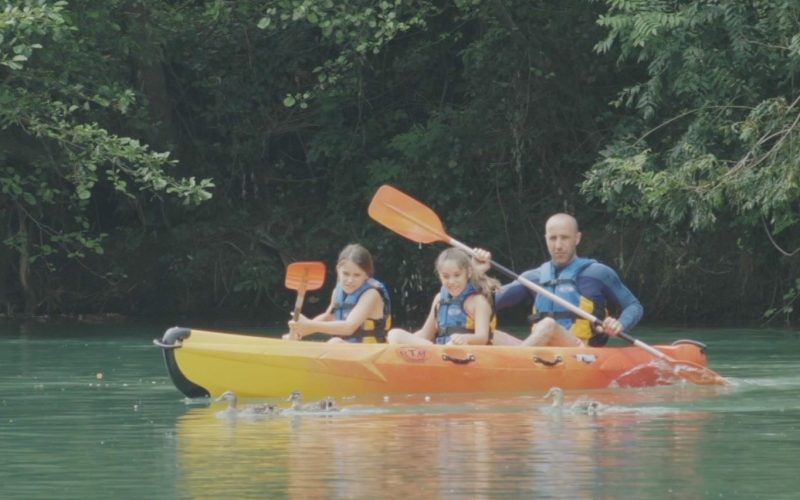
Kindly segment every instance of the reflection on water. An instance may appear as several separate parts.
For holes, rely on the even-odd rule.
[[[251,497],[334,498],[406,497],[641,498],[795,498],[798,484],[795,458],[800,435],[800,375],[793,356],[800,346],[800,337],[793,332],[726,331],[652,332],[648,342],[691,336],[712,345],[710,360],[714,369],[734,380],[728,387],[682,385],[644,389],[612,389],[566,393],[563,408],[553,410],[540,394],[408,395],[336,400],[343,410],[331,415],[286,414],[262,419],[221,415],[227,404],[184,399],[169,381],[158,350],[148,344],[160,330],[113,330],[0,331],[0,498],[234,498]],[[596,416],[570,411],[570,404],[584,394],[608,406]],[[276,400],[257,401],[288,407],[286,400]]]
[[[461,495],[492,497],[497,495],[579,498],[591,497],[611,484],[611,493],[619,492],[619,481],[626,481],[632,490],[653,491],[652,471],[684,474],[698,467],[700,442],[692,436],[707,426],[712,413],[647,405],[653,394],[615,391],[594,391],[591,396],[611,406],[601,415],[574,414],[567,407],[556,411],[538,396],[490,397],[480,395],[443,397],[427,402],[418,395],[397,402],[370,401],[353,403],[338,414],[329,416],[281,416],[262,419],[223,417],[213,408],[193,408],[177,420],[176,433],[182,483],[180,489],[200,498],[265,490],[297,498],[322,497],[368,498],[386,495],[447,497]],[[709,391],[659,390],[667,400],[688,402]],[[698,484],[680,484],[675,493],[694,491]]]

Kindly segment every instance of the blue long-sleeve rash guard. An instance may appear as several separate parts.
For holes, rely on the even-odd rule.
[[[607,303],[612,303],[620,307],[622,311],[618,319],[622,323],[624,332],[630,332],[643,317],[643,307],[633,293],[624,285],[616,272],[606,265],[599,263],[593,263],[581,272],[577,280],[577,284],[579,293],[595,302],[598,311],[602,311]],[[529,299],[535,302],[536,292],[516,280],[503,286],[495,294],[495,306],[497,310],[507,308]],[[539,269],[525,271],[521,276],[540,285]],[[557,268],[556,275],[561,271]]]

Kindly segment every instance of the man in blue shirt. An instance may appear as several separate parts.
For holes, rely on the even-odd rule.
[[[521,344],[528,346],[554,346],[571,347],[587,345],[602,346],[607,342],[609,336],[615,336],[624,331],[630,331],[639,321],[643,314],[643,308],[638,300],[611,268],[592,259],[581,258],[576,255],[581,236],[576,218],[564,213],[558,213],[549,218],[546,224],[545,238],[551,260],[534,269],[524,272],[522,276],[602,320],[602,328],[597,328],[587,320],[576,316],[566,308],[516,281],[505,285],[495,294],[495,306],[498,311],[532,298],[534,304],[534,322],[530,334]],[[491,253],[476,248],[476,267],[484,272],[488,270]],[[519,340],[501,332],[495,332],[494,344],[518,344]],[[606,307],[610,303],[622,308],[619,318],[606,315]]]

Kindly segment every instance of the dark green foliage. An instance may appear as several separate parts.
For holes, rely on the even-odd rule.
[[[53,2],[17,0],[1,16],[0,37],[0,177],[6,245],[0,255],[4,301],[9,312],[46,313],[112,312],[283,321],[293,295],[282,287],[285,265],[292,260],[326,260],[332,268],[340,248],[358,240],[376,253],[379,276],[391,286],[401,321],[421,322],[438,285],[431,264],[442,246],[417,247],[367,219],[366,208],[377,186],[388,182],[414,195],[441,214],[451,234],[464,242],[492,249],[497,260],[521,272],[548,257],[542,238],[544,220],[556,210],[576,213],[585,232],[582,251],[614,265],[642,298],[651,319],[753,319],[769,308],[773,318],[795,319],[797,256],[778,257],[800,247],[795,78],[800,58],[797,8],[793,2],[461,0],[454,1],[284,0],[266,2],[133,0]],[[309,312],[322,309],[335,279],[331,270],[326,288],[310,296]]]
[[[746,298],[756,303],[780,304],[781,296],[795,300],[800,242],[800,128],[800,95],[795,83],[800,67],[798,24],[800,5],[795,2],[646,1],[642,2],[608,2],[610,9],[598,22],[609,29],[608,37],[595,47],[601,53],[618,47],[621,61],[633,59],[647,66],[647,76],[622,91],[616,104],[637,111],[623,122],[612,143],[603,150],[601,159],[588,174],[582,190],[618,213],[646,222],[658,222],[665,234],[696,242],[686,247],[697,260],[687,271],[686,280],[708,268],[719,269],[708,277],[711,283],[747,284]],[[737,266],[744,259],[751,264]]]
[[[192,205],[210,198],[211,181],[171,176],[175,163],[168,152],[155,152],[139,139],[148,125],[127,78],[131,69],[122,62],[138,49],[115,13],[118,7],[126,14],[126,2],[105,2],[101,5],[28,0],[7,3],[0,15],[0,145],[0,205],[4,210],[3,242],[5,246],[2,297],[9,312],[19,307],[26,313],[55,312],[75,306],[75,280],[68,285],[66,279],[74,269],[83,269],[94,283],[77,295],[93,296],[98,287],[111,286],[117,281],[116,273],[104,273],[85,261],[103,255],[110,227],[103,227],[98,213],[129,205],[153,204],[159,195],[169,195]]]

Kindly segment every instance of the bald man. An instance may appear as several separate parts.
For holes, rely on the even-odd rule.
[[[628,332],[638,323],[644,312],[639,301],[620,279],[617,273],[607,266],[594,260],[578,257],[576,251],[582,237],[575,217],[564,213],[559,213],[550,217],[546,223],[545,239],[551,260],[532,270],[526,271],[522,276],[580,308],[602,319],[602,331],[598,332],[588,320],[579,317],[559,304],[539,294],[517,281],[505,285],[496,292],[496,310],[507,308],[531,298],[534,302],[532,333],[520,344],[528,346],[556,346],[571,347],[587,345],[594,346],[605,345],[609,337],[618,335],[622,331]],[[478,256],[477,268],[488,271],[491,254],[485,250],[475,249]],[[493,344],[519,344],[518,339],[496,331]],[[622,310],[619,318],[604,315],[608,304],[614,304]]]

